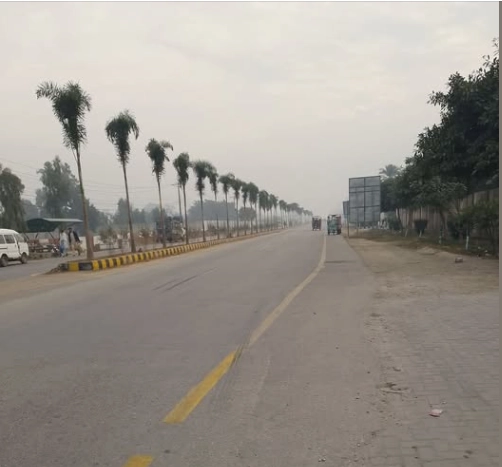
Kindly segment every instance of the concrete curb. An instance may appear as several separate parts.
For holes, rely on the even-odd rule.
[[[132,264],[150,261],[152,260],[174,256],[214,246],[258,237],[283,231],[283,229],[270,232],[265,232],[233,238],[227,238],[218,240],[214,240],[164,248],[140,253],[132,253],[106,258],[102,258],[90,261],[86,260],[76,261],[70,261],[60,264],[58,270],[68,272],[91,271],[97,271],[125,266]]]

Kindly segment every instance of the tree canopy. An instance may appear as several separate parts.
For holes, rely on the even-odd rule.
[[[485,56],[481,67],[466,77],[457,72],[449,77],[444,91],[432,92],[429,98],[429,104],[439,108],[440,122],[424,129],[418,136],[413,155],[406,159],[404,168],[396,173],[395,166],[389,164],[379,172],[385,177],[382,183],[382,211],[390,211],[400,208],[414,208],[422,206],[435,207],[440,212],[452,203],[465,196],[476,191],[492,188],[498,186],[499,172],[498,154],[499,150],[498,136],[499,120],[498,104],[499,100],[499,69],[498,40],[494,40],[495,53],[493,57]]]
[[[22,231],[24,227],[24,213],[23,202],[21,197],[25,187],[22,183],[20,178],[15,175],[9,168],[3,168],[0,163],[0,225],[4,228],[10,228],[15,230]]]

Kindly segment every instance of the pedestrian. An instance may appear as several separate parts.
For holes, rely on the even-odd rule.
[[[68,230],[68,235],[70,247],[72,251],[76,250],[79,256],[81,256],[80,255],[82,251],[81,242],[79,237],[76,231],[75,231],[70,227]]]
[[[68,237],[65,231],[64,230],[60,233],[59,248],[61,257],[67,255],[68,246]]]

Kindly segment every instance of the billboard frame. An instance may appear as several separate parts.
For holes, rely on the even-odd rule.
[[[355,221],[357,228],[361,225],[365,227],[379,222],[380,218],[381,204],[381,177],[377,175],[375,176],[369,176],[349,178],[349,199],[348,206],[349,218],[349,223]],[[362,204],[356,199],[362,197]],[[359,214],[362,208],[362,220]],[[353,218],[353,213],[356,213],[356,219]],[[370,204],[368,204],[368,197],[370,200]],[[377,209],[378,207],[378,214],[375,214]],[[379,200],[375,203],[375,198]]]

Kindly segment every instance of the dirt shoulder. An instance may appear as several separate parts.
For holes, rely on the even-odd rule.
[[[403,247],[400,240],[374,241],[362,238],[349,238],[348,242],[362,258],[366,265],[378,276],[382,283],[381,293],[391,293],[395,296],[410,297],[426,293],[435,294],[453,293],[458,294],[469,294],[498,289],[499,283],[499,264],[498,260],[473,256],[462,257],[463,262],[459,263],[454,262],[458,255],[427,246],[422,246],[416,250]]]
[[[384,413],[390,414],[386,428],[378,434],[370,448],[371,465],[433,467],[479,467],[499,465],[498,440],[499,400],[499,267],[498,260],[468,256],[459,263],[454,262],[457,255],[434,249],[429,246],[416,250],[397,246],[398,242],[352,238],[347,240],[375,275],[378,285],[371,306],[365,312],[365,335],[382,363],[382,401],[387,408]],[[430,416],[431,409],[439,409],[443,413],[437,418]]]

